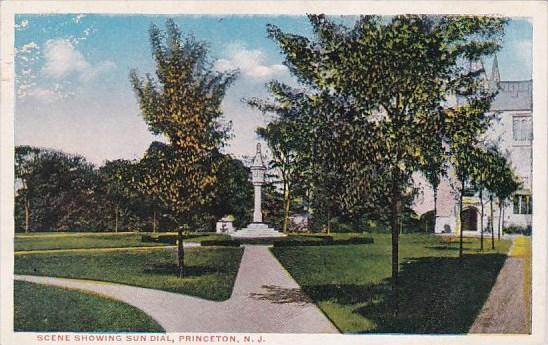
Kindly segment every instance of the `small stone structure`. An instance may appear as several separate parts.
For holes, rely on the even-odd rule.
[[[225,216],[216,223],[216,233],[223,233],[230,234],[235,232],[233,225],[234,218],[231,216]]]
[[[271,228],[266,224],[264,224],[262,219],[261,198],[261,188],[265,181],[265,174],[266,168],[263,162],[260,143],[258,143],[256,154],[253,160],[252,166],[250,167],[252,174],[252,183],[254,187],[254,205],[253,222],[249,224],[247,228],[237,231],[230,235],[234,238],[261,238],[282,237],[287,236]]]

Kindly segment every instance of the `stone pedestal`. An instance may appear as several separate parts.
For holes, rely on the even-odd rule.
[[[268,225],[263,223],[261,203],[262,203],[261,192],[261,187],[265,182],[264,173],[266,168],[263,162],[260,144],[257,144],[257,151],[250,169],[252,173],[252,181],[254,188],[254,203],[253,222],[243,229],[231,234],[231,237],[236,238],[268,238],[283,237],[287,235],[268,227]]]
[[[267,224],[261,223],[250,223],[247,227],[236,232],[231,234],[231,237],[236,238],[269,238],[284,237],[287,235],[270,228]]]

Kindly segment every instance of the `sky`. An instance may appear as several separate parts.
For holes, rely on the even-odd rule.
[[[82,155],[90,162],[100,165],[106,160],[123,159],[140,159],[152,141],[162,139],[152,135],[143,120],[128,77],[131,69],[136,68],[141,75],[154,70],[148,35],[149,26],[153,23],[164,29],[166,16],[57,14],[53,15],[16,15],[15,58],[16,80],[15,144],[45,147]],[[312,32],[305,16],[267,16],[247,15],[215,16],[182,15],[172,17],[185,34],[191,33],[198,39],[208,42],[211,58],[216,61],[214,65],[217,70],[239,68],[241,74],[226,95],[222,105],[225,119],[232,122],[232,137],[224,150],[238,157],[254,154],[257,140],[255,129],[268,123],[269,118],[246,104],[242,99],[267,96],[264,84],[273,79],[294,83],[287,68],[282,64],[283,58],[273,41],[266,37],[266,24],[275,24],[284,31],[309,36]],[[507,27],[502,50],[497,54],[502,80],[526,80],[532,78],[532,25],[524,18],[513,18]],[[339,17],[341,21],[351,24],[353,17]],[[485,61],[486,71],[490,71],[492,61]]]

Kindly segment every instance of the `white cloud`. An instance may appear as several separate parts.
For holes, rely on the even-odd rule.
[[[22,19],[20,23],[16,24],[15,23],[15,27],[16,31],[21,31],[26,29],[27,27],[28,29],[29,21],[25,19]]]
[[[20,56],[33,53],[38,50],[39,50],[39,46],[34,41],[28,42],[30,43],[25,44],[19,48],[16,48],[16,54]]]
[[[264,51],[257,49],[249,49],[241,43],[235,42],[228,44],[225,48],[225,53],[228,58],[216,60],[215,67],[218,71],[225,71],[237,68],[240,70],[242,76],[253,79],[267,79],[287,74],[288,70],[286,66],[279,64],[273,64],[269,65],[265,63],[266,57]]]
[[[60,38],[47,41],[44,53],[45,62],[42,71],[47,76],[54,79],[61,79],[75,74],[81,82],[88,82],[94,80],[98,75],[115,67],[115,64],[109,61],[101,62],[95,66],[88,62],[81,52],[77,50],[72,42],[69,39]]]
[[[68,39],[53,39],[47,41],[44,53],[45,64],[43,68],[43,73],[47,76],[55,78],[62,78],[74,73],[82,73],[92,67],[88,63],[82,53],[75,49],[74,45]]]
[[[75,16],[71,19],[76,23],[80,23],[83,18],[87,16],[84,14],[79,14]]]

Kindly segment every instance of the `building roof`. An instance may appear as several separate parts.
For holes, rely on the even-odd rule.
[[[493,101],[491,105],[491,110],[496,111],[512,111],[523,110],[532,111],[532,80],[518,81],[502,81],[501,78],[499,69],[497,56],[495,54],[492,67],[491,76],[488,81],[490,86],[493,90],[498,90],[498,93]]]
[[[491,111],[532,111],[532,80],[514,81],[507,81],[501,80],[497,56],[495,55],[493,62],[492,69],[490,77],[483,71],[482,76],[490,89],[498,92],[491,104]],[[480,61],[469,66],[469,70],[483,70],[483,63]],[[465,99],[461,97],[457,97],[457,103],[466,103]]]
[[[495,111],[512,111],[521,110],[532,111],[532,80],[527,80],[525,81],[500,81],[495,84],[498,86],[498,93],[493,101],[490,108]]]

